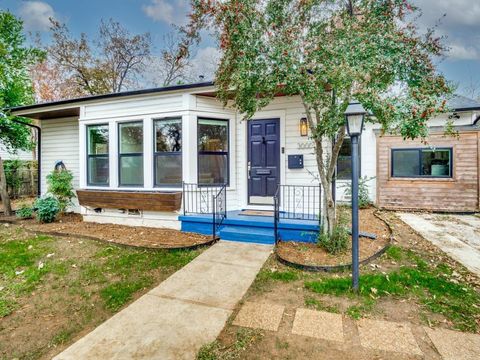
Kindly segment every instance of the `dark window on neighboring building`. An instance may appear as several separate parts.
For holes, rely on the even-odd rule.
[[[424,148],[422,149],[392,149],[392,177],[452,177],[452,148],[438,148],[436,149]]]
[[[154,157],[155,186],[179,186],[182,181],[182,121],[180,117],[179,119],[167,119],[155,120],[154,125],[155,142]]]
[[[229,129],[227,120],[205,119],[198,119],[198,185],[213,185],[228,184],[229,180],[228,170],[229,168],[228,159],[229,143]]]
[[[352,173],[351,172],[351,140],[349,137],[345,137],[341,147],[339,155],[337,161],[337,179],[344,180],[351,180]],[[360,142],[359,145],[359,162],[361,165],[361,159]]]
[[[103,124],[101,125],[87,125],[87,184],[94,186],[109,186],[109,129],[108,124]]]
[[[144,178],[143,165],[143,121],[137,122],[119,123],[119,184],[122,186],[142,186]]]

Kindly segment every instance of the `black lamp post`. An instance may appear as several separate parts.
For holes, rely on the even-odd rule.
[[[351,159],[352,163],[351,167],[352,173],[352,288],[356,291],[358,291],[359,283],[359,217],[358,202],[359,180],[359,153],[358,149],[359,139],[363,129],[364,119],[367,112],[359,102],[350,103],[345,112],[345,115],[348,135],[350,136],[351,142]]]

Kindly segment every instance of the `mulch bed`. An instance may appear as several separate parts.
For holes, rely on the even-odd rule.
[[[338,270],[351,266],[351,246],[343,253],[334,255],[327,252],[317,244],[289,241],[287,242],[280,242],[277,246],[276,252],[278,259],[288,265],[296,266],[305,270],[319,271]],[[376,208],[369,208],[360,210],[360,232],[372,233],[376,235],[376,239],[374,240],[364,237],[360,237],[360,261],[365,263],[382,254],[388,247],[391,241],[391,231],[387,224],[376,213]]]
[[[178,231],[173,229],[131,226],[112,224],[104,224],[88,222],[84,222],[81,215],[77,214],[66,214],[54,223],[42,224],[32,219],[28,220],[20,220],[13,218],[8,218],[4,217],[0,218],[0,222],[9,222],[19,225],[29,231],[50,235],[59,236],[71,236],[87,238],[127,246],[152,249],[190,249],[210,244],[214,242],[211,236]]]

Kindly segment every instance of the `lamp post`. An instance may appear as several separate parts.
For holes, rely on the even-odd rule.
[[[358,202],[359,180],[359,167],[358,144],[363,128],[364,119],[367,112],[365,110],[361,104],[357,102],[354,102],[349,104],[345,112],[347,131],[351,141],[351,148],[352,192],[352,287],[354,291],[358,291],[359,285],[359,215]]]

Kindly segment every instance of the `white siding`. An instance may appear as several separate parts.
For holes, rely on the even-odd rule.
[[[81,119],[81,120],[90,119],[104,119],[114,117],[136,116],[150,114],[160,112],[169,112],[181,110],[183,106],[183,99],[182,94],[163,94],[159,95],[150,95],[142,97],[136,97],[127,99],[107,101],[94,104],[85,105],[85,112]]]
[[[42,175],[41,184],[42,194],[45,194],[47,190],[46,177],[54,168],[56,161],[63,161],[67,169],[71,171],[74,177],[73,182],[75,188],[79,187],[79,127],[77,118],[65,118],[61,119],[54,119],[42,121],[42,150],[41,165]],[[77,206],[73,210],[78,211]]]
[[[36,160],[33,157],[33,152],[31,151],[27,151],[19,150],[15,153],[11,153],[7,152],[6,148],[3,146],[1,142],[0,143],[0,157],[4,160],[13,160],[15,159],[28,161],[32,160]]]

